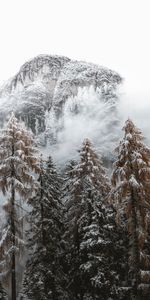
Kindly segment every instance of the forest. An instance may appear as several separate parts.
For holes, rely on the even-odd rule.
[[[79,159],[70,161],[61,169],[55,164],[51,156],[45,157],[41,155],[33,135],[16,117],[12,114],[6,126],[0,131],[0,179],[1,201],[0,258],[0,299],[21,300],[132,300],[150,300],[150,153],[150,149],[145,145],[142,133],[134,124],[130,118],[126,121],[123,128],[123,137],[115,150],[114,158],[111,175],[106,168],[102,157],[98,154],[90,140],[86,137],[78,151]]]

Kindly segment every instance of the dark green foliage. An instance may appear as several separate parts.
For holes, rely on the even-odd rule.
[[[90,141],[86,140],[80,152],[80,160],[78,164],[71,162],[67,169],[67,176],[68,180],[65,180],[64,200],[66,205],[66,226],[65,230],[66,250],[64,257],[66,264],[66,268],[65,268],[68,278],[68,282],[66,285],[66,289],[68,293],[68,298],[74,300],[78,299],[91,300],[95,300],[100,298],[105,300],[109,299],[117,299],[119,291],[118,285],[119,273],[118,267],[115,261],[115,256],[118,250],[118,252],[121,257],[121,247],[116,241],[119,237],[117,226],[115,222],[115,211],[110,207],[106,201],[106,197],[109,191],[109,186],[105,171],[97,155],[93,149]]]
[[[32,208],[30,215],[31,234],[28,234],[28,242],[29,258],[27,262],[26,270],[24,280],[24,292],[30,299],[41,300],[57,299],[61,294],[61,288],[60,284],[62,271],[60,266],[59,259],[61,252],[61,247],[60,243],[62,226],[62,215],[61,217],[62,206],[60,200],[60,187],[61,183],[59,175],[58,175],[50,157],[45,166],[41,165],[41,173],[39,179],[39,190],[34,198],[30,199],[29,203]]]

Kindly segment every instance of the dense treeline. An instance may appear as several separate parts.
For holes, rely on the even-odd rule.
[[[107,171],[104,167],[102,160],[96,152],[90,140],[86,139],[79,150],[79,161],[70,161],[64,169],[59,173],[51,157],[46,160],[38,153],[32,134],[25,129],[17,120],[13,114],[5,128],[0,134],[0,187],[5,199],[3,207],[5,215],[1,228],[0,255],[0,270],[1,274],[0,299],[58,300],[94,300],[98,299],[105,300],[148,300],[150,293],[150,149],[143,144],[143,137],[141,133],[135,126],[131,120],[127,120],[124,127],[124,136],[116,150],[116,154],[112,172],[111,181],[107,176]]]

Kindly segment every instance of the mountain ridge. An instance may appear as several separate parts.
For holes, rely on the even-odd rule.
[[[122,82],[122,77],[116,72],[107,68],[95,64],[82,61],[72,60],[64,56],[54,55],[39,55],[23,64],[17,74],[6,82],[1,89],[0,98],[0,116],[1,128],[9,115],[13,110],[17,118],[24,121],[26,126],[31,129],[33,133],[37,135],[46,134],[46,138],[52,138],[54,131],[55,139],[58,131],[62,130],[64,121],[63,120],[66,107],[70,110],[69,102],[76,101],[72,107],[71,116],[72,117],[78,113],[82,118],[81,107],[88,105],[88,112],[90,108],[89,104],[85,104],[88,102],[88,97],[91,97],[89,90],[92,85],[93,91],[98,99],[95,103],[97,103],[97,110],[103,109],[103,105],[99,106],[98,102],[107,103],[111,107],[110,110],[117,105],[118,95],[118,89]],[[85,93],[83,96],[81,91],[87,89],[85,100]],[[109,107],[105,110],[109,113]],[[90,101],[90,105],[93,106],[92,101]]]

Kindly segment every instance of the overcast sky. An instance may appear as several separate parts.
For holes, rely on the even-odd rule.
[[[106,66],[119,72],[125,78],[127,87],[131,92],[150,95],[150,86],[149,82],[150,78],[149,72],[150,68],[150,15],[150,0],[1,0],[0,3],[0,69],[0,83],[14,75],[25,61],[39,54],[55,54],[64,55],[74,59],[84,60]]]

